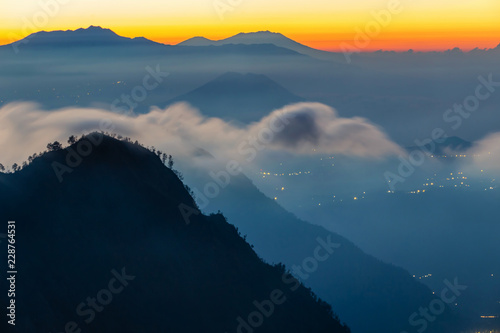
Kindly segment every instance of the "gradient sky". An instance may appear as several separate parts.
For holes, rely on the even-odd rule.
[[[177,1],[163,0],[0,0],[0,44],[6,44],[36,31],[74,29],[96,25],[112,29],[118,34],[129,37],[143,36],[163,43],[174,44],[194,36],[203,36],[213,39],[225,38],[241,32],[268,30],[281,33],[306,45],[325,50],[339,50],[342,42],[353,45],[357,29],[364,30],[374,19],[371,13],[388,9],[388,3],[394,1],[400,4],[401,13],[391,15],[389,24],[372,36],[369,43],[361,50],[368,51],[382,49],[405,50],[412,48],[418,50],[440,50],[457,47],[467,50],[475,47],[486,48],[494,47],[500,44],[500,1],[496,0],[313,0],[306,1],[290,0],[183,0]],[[215,4],[230,4],[236,4],[219,16]],[[44,9],[42,4],[52,4]]]

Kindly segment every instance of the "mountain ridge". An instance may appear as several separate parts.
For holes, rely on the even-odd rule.
[[[145,44],[150,45],[165,45],[153,41],[143,37],[139,37],[131,38],[120,36],[110,29],[92,25],[87,28],[80,28],[73,30],[65,30],[45,31],[45,30],[33,33],[24,38],[9,45],[26,44],[30,43],[42,46],[87,46],[120,45],[131,43],[137,45]]]
[[[214,40],[201,36],[195,36],[174,45],[165,44],[154,41],[141,36],[131,38],[120,36],[110,29],[97,26],[91,25],[86,28],[80,28],[73,30],[58,30],[48,31],[42,30],[31,34],[14,42],[0,46],[26,44],[34,41],[40,45],[55,44],[55,41],[46,40],[47,36],[54,37],[47,34],[55,34],[66,37],[76,34],[94,33],[94,37],[98,36],[96,32],[104,33],[113,38],[108,40],[85,40],[91,45],[101,45],[106,43],[117,44],[124,44],[128,42],[132,42],[138,45],[142,44],[172,46],[219,46],[231,44],[244,44],[249,45],[270,44],[297,52],[320,60],[335,61],[344,61],[343,53],[339,51],[329,51],[317,49],[300,43],[278,32],[265,31],[247,32],[249,33],[242,32],[224,39]],[[397,52],[393,50],[377,50],[366,53],[378,54],[383,53],[391,54],[398,53],[420,53],[439,54],[480,52],[500,50],[500,43],[496,47],[485,49],[474,48],[472,51],[466,52],[457,47],[442,51],[415,51],[411,49],[403,52]],[[69,41],[64,41],[66,46],[71,45],[76,47],[77,43],[69,43]]]
[[[196,213],[186,225],[178,205],[194,205],[194,201],[176,174],[164,165],[157,154],[127,140],[119,141],[110,137],[91,134],[82,138],[66,149],[58,149],[42,154],[21,170],[11,174],[0,173],[0,218],[16,221],[16,254],[23,263],[18,269],[20,276],[16,283],[16,297],[18,304],[15,332],[60,331],[69,327],[96,332],[163,332],[167,330],[177,332],[230,332],[257,327],[263,332],[275,332],[282,328],[291,332],[348,333],[349,329],[338,321],[329,306],[285,274],[284,267],[266,265],[221,214],[204,215]],[[53,169],[57,163],[73,168],[60,183]],[[7,289],[7,280],[3,279],[0,284]],[[36,279],[26,279],[21,276],[36,276]],[[117,290],[116,279],[123,283]],[[0,326],[7,331],[6,320]],[[1,262],[0,267],[5,270],[6,262]]]
[[[230,182],[216,198],[210,200],[207,211],[214,211],[215,207],[222,210],[229,221],[245,234],[259,256],[271,263],[282,262],[288,267],[300,267],[300,263],[310,255],[315,246],[318,237],[325,239],[330,237],[331,241],[340,245],[330,259],[319,264],[317,270],[305,275],[304,283],[318,294],[323,299],[329,303],[354,332],[373,333],[411,331],[415,329],[408,323],[408,317],[420,307],[431,302],[434,297],[430,289],[414,279],[405,269],[382,261],[364,252],[356,245],[341,235],[300,219],[280,206],[275,200],[266,196],[244,174],[231,178]],[[450,309],[425,330],[433,333],[456,332],[454,325],[463,319]],[[197,188],[211,180],[210,176],[203,177],[207,172],[200,172],[197,179],[191,179],[187,184]],[[362,312],[365,319],[359,319]]]
[[[194,37],[179,43],[176,45],[183,46],[218,46],[230,44],[245,44],[249,45],[254,44],[272,44],[279,47],[283,47],[311,57],[323,60],[333,60],[337,57],[335,53],[316,49],[302,44],[279,33],[268,31],[259,31],[255,32],[245,33],[242,32],[227,38],[219,40],[213,40],[200,36]]]

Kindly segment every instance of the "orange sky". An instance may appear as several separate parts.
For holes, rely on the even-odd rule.
[[[319,49],[339,51],[342,45],[356,46],[355,40],[360,31],[376,28],[365,45],[357,48],[361,51],[386,50],[443,50],[455,47],[469,50],[475,47],[492,48],[500,44],[500,0],[352,0],[348,2],[336,0],[311,0],[307,2],[295,0],[230,0],[194,0],[172,1],[146,0],[137,1],[129,0],[49,0],[42,1],[24,0],[1,0],[0,5],[0,44],[6,44],[36,31],[45,30],[64,30],[97,25],[111,29],[121,35],[129,37],[143,36],[162,43],[175,44],[194,36],[204,36],[211,39],[227,38],[240,32],[250,32],[268,30],[281,33],[299,42]],[[377,13],[382,16],[383,25],[376,20]],[[52,6],[41,6],[48,2]]]

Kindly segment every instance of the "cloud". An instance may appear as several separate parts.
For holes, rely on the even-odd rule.
[[[467,155],[473,156],[472,164],[467,166],[470,168],[469,172],[479,173],[483,170],[496,174],[500,174],[500,131],[489,135],[479,141],[475,143],[473,147],[467,151]]]
[[[70,135],[77,135],[101,129],[103,120],[111,122],[114,128],[113,132],[126,136],[150,146],[154,146],[177,157],[197,155],[201,148],[210,153],[218,159],[233,159],[250,161],[248,151],[253,148],[256,154],[265,154],[280,151],[298,155],[319,154],[342,154],[350,156],[377,158],[400,153],[401,149],[394,143],[376,126],[361,118],[340,118],[334,109],[319,103],[302,103],[291,105],[275,111],[260,121],[243,127],[239,127],[217,118],[206,118],[188,104],[180,102],[165,109],[154,108],[148,113],[131,117],[96,108],[69,108],[47,111],[32,103],[12,103],[0,108],[0,162],[7,165],[25,160],[33,153],[45,150],[47,143],[57,140],[64,143]],[[244,147],[247,153],[241,153]]]
[[[341,118],[334,109],[323,104],[317,103],[297,103],[275,111],[260,121],[255,127],[260,128],[268,124],[278,117],[286,118],[288,121],[284,129],[276,133],[273,141],[270,145],[271,149],[285,150],[301,154],[339,154],[364,157],[382,157],[390,155],[403,153],[400,147],[394,143],[384,134],[382,130],[365,119],[357,117],[351,118]],[[255,131],[254,127],[250,131]]]

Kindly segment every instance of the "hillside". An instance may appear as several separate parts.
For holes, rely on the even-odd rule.
[[[16,263],[18,272],[16,285],[17,323],[13,332],[75,332],[79,330],[91,332],[235,332],[250,323],[261,332],[349,332],[331,313],[329,307],[284,273],[283,267],[274,267],[262,262],[233,226],[227,223],[222,215],[195,215],[186,225],[178,205],[193,205],[193,199],[175,173],[164,165],[158,156],[138,145],[105,137],[101,144],[93,145],[92,152],[59,181],[53,169],[54,165],[65,165],[67,151],[61,150],[46,153],[21,170],[12,174],[0,174],[0,220],[16,220]],[[0,284],[1,290],[8,290],[6,278]],[[77,152],[83,140],[70,147]],[[0,269],[7,271],[6,261],[2,261]],[[8,331],[2,320],[2,332]]]
[[[257,254],[270,263],[282,262],[288,267],[300,266],[306,258],[311,256],[320,239],[330,238],[338,247],[329,259],[318,264],[317,270],[306,274],[296,271],[297,277],[303,276],[302,282],[330,304],[355,333],[416,332],[416,327],[409,324],[409,316],[421,307],[429,304],[435,298],[430,289],[415,279],[404,269],[381,261],[365,253],[349,240],[334,232],[329,231],[322,227],[305,222],[288,212],[272,199],[267,197],[243,174],[232,178],[230,184],[220,191],[219,196],[210,199],[206,211],[221,209],[227,217],[229,222],[235,225],[255,247]],[[452,309],[448,309],[426,328],[426,332],[455,333],[457,327],[461,327],[462,320]],[[211,181],[207,172],[201,172],[195,176],[191,174],[186,176],[186,181],[195,189]],[[202,197],[197,193],[197,199]]]

